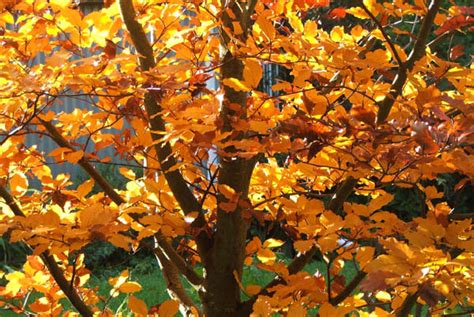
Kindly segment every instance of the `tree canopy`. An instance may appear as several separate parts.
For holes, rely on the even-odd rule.
[[[470,213],[457,213],[435,181],[440,175],[457,174],[458,180],[453,192],[472,185],[474,174],[474,79],[467,38],[472,38],[474,7],[438,0],[393,1],[265,0],[105,0],[102,9],[86,14],[80,9],[93,1],[39,0],[7,0],[0,2],[0,233],[12,242],[22,242],[33,251],[21,269],[1,273],[0,306],[14,311],[56,316],[112,316],[104,298],[87,282],[91,274],[84,264],[86,246],[95,241],[104,241],[132,253],[140,249],[152,250],[165,277],[171,300],[149,307],[135,294],[143,289],[126,271],[110,280],[114,294],[128,293],[128,306],[135,315],[173,316],[180,310],[183,314],[213,316],[267,316],[277,313],[284,315],[357,316],[405,316],[422,304],[433,314],[443,314],[454,308],[469,311],[474,305],[474,233]],[[409,216],[393,207],[394,190],[401,188],[416,192],[421,203]],[[241,284],[244,266],[274,273],[275,277],[267,286]],[[115,163],[128,182],[124,188],[114,188],[97,166]],[[85,171],[90,177],[76,187],[70,175],[53,173],[52,166],[68,163]],[[76,98],[82,105],[71,112],[57,111],[68,98]],[[324,263],[326,271],[310,274],[303,267],[313,260]],[[183,281],[195,285],[201,299],[197,303],[183,287]],[[47,138],[58,144],[53,151],[43,151],[40,144]],[[278,256],[284,246],[295,256],[289,261]],[[342,272],[350,265],[357,272],[349,280]],[[267,69],[278,69],[282,76],[265,76]],[[33,290],[36,298],[25,305],[23,299]],[[103,149],[112,149],[114,155],[101,155]]]

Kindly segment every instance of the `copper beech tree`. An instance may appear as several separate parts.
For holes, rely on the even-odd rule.
[[[237,316],[304,315],[337,316],[406,316],[422,309],[436,315],[455,309],[468,312],[474,304],[474,234],[470,214],[454,214],[441,191],[431,184],[440,174],[453,173],[463,176],[456,189],[470,185],[474,176],[474,78],[472,68],[454,34],[471,31],[474,8],[436,0],[394,1],[357,0],[345,6],[325,0],[127,0],[105,1],[102,9],[85,15],[76,2],[61,0],[6,0],[0,2],[0,233],[11,242],[21,242],[33,250],[21,270],[1,273],[0,305],[15,312],[57,316],[110,316],[115,313],[107,306],[107,299],[88,283],[90,273],[84,265],[84,247],[95,241],[108,242],[131,253],[144,247],[154,251],[171,299],[147,306],[137,292],[148,292],[125,271],[109,281],[115,294],[126,293],[128,306],[134,315],[172,315]],[[409,219],[386,208],[394,197],[387,188],[408,187],[421,193],[423,212]],[[114,188],[100,172],[99,165],[117,164],[128,181],[125,189]],[[242,279],[245,266],[275,274],[269,285],[243,285]],[[69,175],[52,172],[52,165],[69,163],[89,174],[89,179],[75,187]],[[277,66],[289,74],[273,82],[271,90],[263,89],[264,69]],[[77,98],[85,105],[70,112],[56,111],[67,98]],[[267,232],[277,226],[284,236],[260,238],[248,229],[252,226]],[[312,261],[321,261],[327,270],[310,274],[303,268]],[[277,256],[283,244],[294,250],[295,257],[289,260]],[[56,143],[58,148],[44,152],[39,144],[48,138]],[[187,292],[182,283],[194,284],[199,300]],[[351,265],[357,273],[349,279],[341,271]],[[99,154],[107,147],[116,154],[111,158]],[[208,85],[209,80],[218,80],[217,88]],[[144,170],[138,177],[131,166]],[[35,136],[39,145],[25,142]]]

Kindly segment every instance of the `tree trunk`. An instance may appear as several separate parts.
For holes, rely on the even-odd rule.
[[[216,316],[236,316],[240,302],[240,288],[237,279],[241,279],[245,254],[246,239],[248,223],[242,216],[242,208],[238,205],[235,210],[231,212],[225,211],[218,207],[216,229],[213,246],[205,263],[206,272],[205,293],[202,297],[205,315],[211,317]],[[221,156],[218,182],[233,188],[241,200],[247,198],[251,176],[256,159],[245,159],[241,158],[230,160]],[[224,87],[225,99],[221,111],[224,131],[232,131],[230,117],[235,116],[245,117],[247,96],[246,92],[237,92],[228,87]],[[243,65],[241,61],[235,58],[227,52],[221,71],[223,78],[233,78],[242,79]],[[223,195],[219,194],[217,199],[218,204],[227,201]],[[242,134],[237,134],[234,138],[240,139],[246,137]],[[226,152],[235,152],[234,148],[230,147],[225,149]],[[236,110],[236,105],[240,105],[240,111]],[[228,105],[233,104],[232,110]]]

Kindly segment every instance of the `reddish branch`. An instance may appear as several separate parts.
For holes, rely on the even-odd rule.
[[[357,287],[367,274],[367,273],[363,271],[359,271],[356,275],[346,286],[336,297],[332,298],[331,299],[330,303],[335,306],[339,304],[347,298]]]
[[[231,213],[219,207],[228,200],[223,195],[217,194],[217,214],[212,247],[204,255],[204,263],[207,275],[205,286],[206,293],[202,295],[205,314],[209,316],[237,316],[241,300],[241,291],[237,279],[242,276],[244,262],[247,233],[249,221],[242,216],[243,209],[239,204]],[[231,157],[220,157],[219,166],[218,183],[229,186],[239,194],[242,200],[247,200],[252,173],[258,156],[247,159],[238,156],[237,149],[227,146],[223,150]],[[247,2],[233,1],[221,1],[222,10],[221,21],[222,43],[225,49],[235,37],[244,42],[250,27],[251,20],[249,18],[253,13],[256,2],[252,0]],[[222,120],[222,131],[233,132],[228,140],[242,140],[246,139],[246,134],[235,130],[232,123],[233,119],[238,118],[244,120],[248,119],[247,108],[248,92],[237,91],[227,86],[223,86],[224,98],[219,115]],[[233,78],[243,80],[244,65],[242,59],[233,55],[232,51],[227,50],[222,61],[222,66],[220,70],[222,80]],[[242,34],[230,36],[226,32],[233,29],[235,23],[239,23],[243,30]]]
[[[172,193],[185,214],[193,212],[197,212],[201,213],[201,205],[188,186],[182,175],[178,169],[174,168],[178,163],[172,153],[171,145],[167,142],[161,142],[160,137],[160,133],[152,133],[152,137],[155,142],[155,149],[163,172]],[[135,19],[136,13],[131,0],[120,0],[119,4],[121,16],[128,31],[131,39],[140,57],[140,66],[144,72],[156,66],[153,50],[141,25]],[[149,120],[150,127],[153,132],[166,132],[165,123],[161,115],[162,109],[159,103],[161,96],[147,92],[144,97],[144,104]],[[196,242],[198,250],[207,250],[211,242],[205,230],[198,230],[206,224],[202,221],[193,223],[193,227],[199,227],[197,231]],[[202,220],[201,216],[197,219]]]
[[[165,254],[164,250],[160,249],[159,243],[155,249],[154,247],[154,253],[157,258],[162,270],[164,279],[166,283],[167,289],[171,291],[171,297],[177,299],[183,304],[184,308],[184,315],[189,316],[191,315],[191,307],[193,307],[198,311],[199,311],[196,305],[187,293],[186,289],[184,288],[182,284],[175,266]]]
[[[45,264],[49,271],[51,275],[54,279],[60,288],[72,304],[82,316],[93,316],[93,312],[85,303],[77,292],[75,288],[70,287],[70,283],[66,278],[52,255],[51,256],[47,250],[41,254],[41,258]],[[0,184],[0,195],[16,216],[21,217],[25,217],[25,215],[8,191]]]
[[[114,202],[118,205],[125,203],[125,201],[91,164],[87,160],[85,157],[82,157],[78,163],[91,177]],[[53,141],[61,147],[70,149],[76,151],[72,146],[61,134],[53,124],[38,117],[38,119],[48,132]]]
[[[424,18],[414,46],[405,63],[399,65],[397,75],[392,83],[390,91],[384,99],[379,105],[379,110],[377,114],[377,124],[382,124],[387,118],[396,100],[401,94],[404,86],[408,77],[408,73],[413,69],[415,63],[425,55],[426,44],[428,36],[433,25],[435,17],[439,9],[442,0],[432,0],[429,6],[428,11]],[[387,37],[386,39],[390,46],[390,42]]]
[[[469,219],[474,220],[474,213],[451,213],[448,215],[448,219],[452,221],[458,220],[462,220]]]

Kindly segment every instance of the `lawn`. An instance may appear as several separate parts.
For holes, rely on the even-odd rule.
[[[157,266],[147,263],[142,266],[137,266],[131,270],[131,280],[139,282],[144,289],[140,292],[135,294],[138,298],[143,299],[149,307],[160,303],[169,298],[161,272]],[[259,269],[254,266],[250,267],[245,267],[243,273],[242,282],[243,286],[254,285],[264,286],[272,280],[276,276],[273,273]],[[122,294],[107,301],[107,307],[117,313],[122,312],[126,317],[129,312],[126,302],[126,295]],[[93,276],[90,281],[90,285],[99,287],[99,292],[104,298],[108,298],[112,286],[109,285],[107,276]],[[304,268],[306,272],[313,274],[318,271],[325,276],[326,268],[325,264],[321,262],[313,261]],[[343,269],[342,273],[349,281],[356,273],[354,266],[349,263]],[[196,289],[190,284],[183,280],[185,287],[193,299],[198,303],[199,299]],[[289,262],[288,258],[283,261]],[[155,261],[148,259],[145,261]],[[103,304],[99,307],[103,308]]]
[[[148,307],[161,303],[169,298],[166,289],[166,285],[160,270],[153,257],[146,257],[139,262],[134,264],[130,269],[130,280],[136,281],[142,285],[143,290],[133,295],[145,301]],[[107,308],[117,314],[122,312],[122,316],[132,316],[127,305],[127,297],[124,293],[114,297],[110,297],[110,291],[112,287],[108,282],[109,278],[119,275],[120,272],[116,269],[107,268],[102,271],[95,271],[91,276],[88,287],[97,287],[99,295],[104,299],[98,306],[102,309]],[[273,273],[259,269],[254,266],[244,268],[242,280],[243,286],[254,285],[264,286],[272,280],[275,276]],[[313,275],[316,271],[325,276],[326,272],[326,266],[323,262],[313,261],[307,265],[303,270]],[[348,281],[352,279],[356,273],[356,269],[352,263],[346,263],[341,273]],[[200,303],[196,289],[190,284],[183,280],[186,289],[196,303]],[[7,310],[0,312],[0,316],[11,317],[19,315]],[[68,301],[64,300],[64,310],[73,310]],[[317,310],[313,309],[308,312],[308,316],[317,316]],[[33,294],[27,299],[30,304],[38,295]],[[280,254],[279,258],[287,263],[291,261]],[[422,313],[427,313],[427,307],[423,307]]]
[[[130,268],[130,280],[136,281],[142,285],[143,290],[133,295],[145,301],[148,307],[158,304],[168,299],[165,282],[160,270],[153,257],[147,257]],[[89,282],[89,287],[97,287],[99,295],[104,299],[98,306],[102,309],[106,307],[116,313],[121,313],[125,316],[131,316],[130,312],[127,305],[127,297],[124,293],[112,298],[110,294],[112,287],[108,282],[109,278],[119,275],[119,270],[107,268],[102,271],[96,270],[92,273]],[[274,278],[276,274],[253,267],[244,267],[242,282],[243,286],[254,285],[264,286]],[[313,261],[305,267],[305,271],[313,274],[319,271],[322,275],[326,274],[326,268],[325,264],[321,262]],[[196,289],[186,281],[183,280],[185,287],[196,303],[200,303]],[[348,279],[355,275],[355,270],[353,265],[346,265],[343,271],[343,275]],[[0,316],[19,316],[9,311],[0,311]],[[27,301],[31,304],[39,294],[31,294]],[[69,302],[64,301],[64,309],[72,310]],[[281,255],[278,257],[285,262],[290,262]]]

